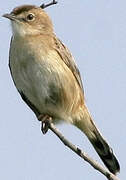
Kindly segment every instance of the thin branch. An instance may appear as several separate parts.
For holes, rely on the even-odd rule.
[[[47,4],[44,4],[44,3],[40,6],[43,10],[44,9],[52,5],[54,5],[58,3],[57,1],[53,0],[53,1]]]
[[[90,157],[89,156],[89,155],[84,152],[79,148],[74,145],[64,137],[61,133],[54,125],[50,120],[50,119],[47,120],[46,118],[46,121],[42,121],[42,131],[44,135],[45,133],[44,128],[45,128],[47,133],[48,130],[46,129],[50,129],[53,133],[57,135],[59,139],[63,142],[63,144],[69,148],[82,158],[82,159],[86,161],[93,167],[104,175],[109,180],[119,180],[119,178],[110,172],[108,172],[110,171],[106,169],[96,161],[94,160]]]

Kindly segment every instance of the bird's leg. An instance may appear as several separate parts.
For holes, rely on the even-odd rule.
[[[49,128],[49,124],[51,120],[52,122],[52,117],[50,117],[50,116],[46,114],[47,115],[42,114],[38,116],[38,120],[41,121],[41,130],[43,134],[46,134]]]

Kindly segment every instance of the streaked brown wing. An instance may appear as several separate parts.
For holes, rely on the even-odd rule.
[[[56,37],[54,37],[55,49],[58,53],[64,62],[69,68],[72,72],[75,77],[76,81],[77,79],[78,84],[80,87],[84,95],[84,93],[83,86],[81,78],[80,73],[75,63],[74,59],[71,54],[69,50],[68,51],[68,47],[67,49],[60,40]]]

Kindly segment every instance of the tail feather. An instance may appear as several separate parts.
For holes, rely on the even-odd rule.
[[[118,162],[118,161],[113,153],[113,150],[112,149],[103,138],[99,132],[97,130],[95,133],[94,131],[96,138],[94,139],[89,139],[96,151],[102,160],[103,162],[110,171],[111,172],[114,174],[115,174],[120,171],[120,166]]]
[[[120,166],[118,161],[113,153],[113,151],[112,149],[104,139],[97,128],[96,127],[86,107],[83,112],[83,119],[79,120],[76,120],[74,125],[78,127],[82,132],[84,132],[92,144],[98,154],[107,168],[114,174],[115,174],[120,171]]]

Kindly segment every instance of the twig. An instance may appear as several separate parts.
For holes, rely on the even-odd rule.
[[[47,4],[44,4],[44,3],[40,6],[43,10],[44,9],[50,6],[58,3],[57,1],[53,0],[53,1]]]
[[[83,159],[86,161],[93,167],[104,175],[105,175],[108,180],[119,180],[119,178],[110,172],[101,165],[96,161],[94,160],[90,157],[84,152],[79,148],[74,145],[64,137],[61,133],[54,125],[51,121],[52,120],[48,119],[47,120],[43,122],[42,120],[42,132],[44,132],[44,128],[45,128],[47,133],[48,129],[47,131],[48,127],[50,130],[54,132],[54,134],[56,134],[63,143],[64,145],[68,147]]]

